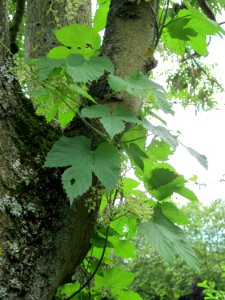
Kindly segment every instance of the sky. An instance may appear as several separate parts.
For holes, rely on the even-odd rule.
[[[174,108],[175,115],[166,117],[168,128],[176,132],[178,129],[181,133],[179,140],[186,146],[191,147],[200,153],[205,155],[208,160],[208,170],[205,170],[183,147],[179,147],[171,159],[171,162],[178,172],[183,175],[188,179],[195,175],[198,177],[198,182],[201,185],[191,184],[189,186],[196,194],[201,202],[208,206],[212,201],[220,198],[225,200],[225,133],[225,93],[214,99],[220,98],[218,108],[208,112],[199,112],[196,114],[193,106],[184,109],[179,105]],[[221,84],[225,87],[225,39],[223,40],[219,37],[212,37],[211,43],[208,49],[209,53],[206,58],[206,62],[212,64],[218,64],[212,72],[219,79]],[[217,20],[221,22],[225,21],[225,14],[222,16],[217,16]],[[157,68],[163,67],[164,62],[159,59]],[[96,6],[96,1],[93,1],[93,12]],[[178,202],[183,203],[182,199],[178,197]]]

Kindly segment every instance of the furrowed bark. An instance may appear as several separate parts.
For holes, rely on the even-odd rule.
[[[72,274],[88,250],[90,237],[94,227],[101,195],[97,195],[91,190],[81,198],[70,208],[69,203],[61,186],[60,171],[56,170],[42,169],[44,158],[53,143],[60,137],[61,132],[52,128],[45,122],[44,118],[36,116],[32,104],[20,92],[20,87],[11,69],[12,63],[10,55],[3,55],[4,51],[1,51],[0,96],[0,156],[1,160],[0,179],[0,245],[1,249],[0,290],[0,299],[12,300],[17,299],[44,300],[52,299],[59,284]],[[8,22],[6,17],[1,19],[0,25],[3,30],[1,37],[7,47]],[[96,197],[96,210],[89,212],[85,204],[85,198]],[[52,47],[54,38],[49,38],[49,44],[41,38],[42,43],[46,47],[39,47],[40,51],[36,51],[34,56],[42,55],[47,48]],[[40,8],[47,1],[28,1],[28,9],[34,9],[34,2]],[[2,1],[1,6],[1,16],[7,16],[6,2]],[[45,32],[46,36],[51,36],[53,27],[49,27]],[[34,48],[31,40],[29,40],[30,50],[28,57]],[[47,22],[55,23],[49,17]],[[27,22],[29,27],[29,19],[27,15]],[[84,2],[79,5],[83,7]]]

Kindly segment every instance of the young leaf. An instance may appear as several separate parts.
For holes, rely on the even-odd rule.
[[[149,176],[148,183],[152,190],[153,189],[159,189],[160,187],[165,185],[173,181],[179,177],[179,175],[175,172],[169,169],[165,168],[160,168],[160,165],[159,167],[153,168]]]
[[[111,144],[105,143],[100,144],[95,151],[91,151],[91,140],[83,136],[69,138],[67,137],[63,137],[56,142],[46,157],[45,166],[48,167],[69,167],[63,172],[62,179],[63,185],[71,202],[72,203],[75,198],[85,193],[90,187],[92,183],[92,173],[94,173],[103,184],[107,190],[111,191],[114,187],[119,177],[120,171],[120,157],[118,152]]]
[[[144,168],[143,159],[148,157],[144,151],[140,148],[139,148],[137,144],[133,143],[131,143],[127,146],[125,146],[125,150],[128,155],[129,156],[132,161],[133,159],[134,164],[138,166],[138,167],[142,169]]]
[[[95,151],[94,153],[93,166],[93,171],[108,191],[110,191],[114,188],[116,183],[119,178],[120,172],[120,156],[116,148],[110,144],[108,143],[101,143]]]
[[[182,176],[168,169],[162,168],[157,168],[153,169],[150,175],[149,179],[145,180],[148,186],[147,188],[150,194],[154,196],[155,198],[159,200],[163,200],[169,197],[178,190],[179,190],[179,188],[183,187],[186,181],[185,180]]]
[[[91,101],[91,102],[96,103],[95,99],[85,90],[81,87],[75,84],[71,84],[70,87],[72,89],[78,94],[79,94]]]
[[[126,238],[130,238],[136,233],[137,227],[137,222],[134,218],[126,216],[123,216],[111,222],[111,226],[115,231],[119,233],[120,236],[125,236]],[[137,187],[136,183],[135,185],[131,185]],[[130,178],[126,178],[124,179],[128,179]],[[131,178],[130,180],[132,180]],[[138,184],[139,186],[139,183]]]
[[[98,9],[96,11],[93,21],[93,25],[94,29],[98,32],[102,31],[105,27],[108,13],[109,9],[110,1],[108,0],[106,0],[101,3],[101,4],[99,3]]]
[[[120,290],[122,291],[119,291],[116,293],[119,298],[117,299],[124,300],[143,300],[143,299],[138,293],[131,291],[126,291]]]
[[[51,59],[47,57],[42,57],[44,58],[41,58],[34,60],[31,61],[30,64],[34,64],[38,69],[38,73],[40,77],[40,78],[45,79],[50,75],[53,70],[59,68],[63,68],[65,65],[65,61],[62,59]]]
[[[142,97],[147,96],[147,89],[150,89],[150,82],[148,78],[140,73],[141,72],[137,71],[132,74],[124,79],[121,78],[110,74],[108,78],[108,82],[110,86],[113,90],[118,92],[125,91],[136,97]]]
[[[101,271],[101,276],[100,274],[96,274],[94,281],[95,281],[95,285],[96,287],[101,289],[103,288],[108,289],[106,288],[113,290],[114,295],[115,294],[122,289],[127,288],[132,282],[135,276],[135,274],[133,273],[118,269],[119,268],[114,268],[112,269],[106,269]]]
[[[116,107],[111,113],[109,106],[107,105],[102,105],[98,104],[100,105],[95,105],[88,108],[86,108],[82,109],[81,114],[82,118],[99,118],[104,128],[111,138],[112,138],[117,134],[121,132],[125,129],[125,122],[140,123],[141,121],[139,120],[127,110],[124,107],[120,106]]]
[[[114,246],[113,249],[116,255],[123,258],[134,258],[135,256],[135,248],[134,244],[130,241],[129,240],[121,239],[115,236],[111,237],[109,237],[109,240],[113,245]]]
[[[170,164],[166,163],[154,163],[151,158],[144,160],[144,170],[142,174],[136,173],[137,177],[139,174],[142,181],[144,178],[145,187],[151,195],[155,197],[158,200],[163,200],[169,197],[174,193],[180,194],[181,195],[189,200],[194,201],[198,201],[197,197],[192,191],[185,187],[186,181],[183,176],[178,174]]]
[[[97,54],[97,52],[100,48],[101,43],[101,39],[99,35],[92,27],[82,24],[72,24],[57,30],[55,32],[56,37],[60,43],[67,47],[69,47],[72,49],[67,49],[72,51],[72,53],[76,53],[84,55],[86,57],[90,57]],[[56,48],[54,48],[49,52],[48,56],[50,57],[55,56],[54,49]],[[70,55],[70,51],[66,51],[69,53]],[[62,48],[61,51],[62,53]]]
[[[163,112],[168,113],[173,115],[174,113],[174,112],[171,108],[171,102],[170,104],[166,96],[166,92],[163,87],[159,84],[149,79],[149,83],[150,93],[153,97],[153,99],[158,108],[162,110]]]
[[[159,138],[167,143],[174,149],[176,149],[178,145],[178,141],[176,136],[172,135],[165,127],[159,126],[155,126],[151,124],[146,120],[145,120],[142,122],[145,128],[149,130],[155,135],[159,137]]]
[[[172,38],[188,41],[190,40],[190,37],[194,37],[198,35],[198,34],[194,29],[189,27],[188,24],[190,20],[190,17],[186,16],[184,17],[180,17],[173,21],[167,26],[166,27],[171,37]]]
[[[170,50],[178,55],[184,55],[186,47],[186,42],[183,40],[176,39],[171,37],[169,33],[165,28],[163,31],[162,37],[161,38],[167,48],[171,49]]]
[[[48,123],[52,121],[53,126],[54,125],[53,121],[54,122],[59,125],[63,128],[73,119],[74,115],[78,109],[78,105],[75,102],[63,95],[58,95],[57,90],[55,94],[54,91],[50,89],[46,89],[45,88],[44,93],[33,93],[34,97],[33,100],[36,106],[37,106],[36,113],[40,115],[44,115]],[[69,92],[71,91],[67,90],[69,94]],[[73,94],[74,100],[75,98]]]
[[[206,156],[203,155],[199,153],[195,150],[182,144],[189,153],[198,160],[199,163],[206,169],[208,169],[208,162]]]
[[[189,200],[194,202],[198,201],[198,199],[196,195],[195,195],[193,191],[192,191],[186,187],[181,187],[174,192],[184,197]]]
[[[164,141],[161,141],[154,139],[153,140],[146,150],[146,154],[153,160],[160,161],[167,161],[169,156],[169,155],[173,154],[173,151],[171,149],[169,144]]]
[[[75,82],[81,82],[85,83],[99,78],[100,76],[104,74],[105,71],[112,72],[114,68],[112,63],[108,58],[104,57],[100,57],[94,56],[87,60],[81,55],[79,54],[70,54],[66,61],[66,69],[68,74],[73,78]]]
[[[169,219],[164,216],[158,207],[155,211],[154,219],[140,225],[140,229],[145,235],[147,239],[151,244],[158,252],[161,256],[171,263],[175,261],[175,255],[177,254],[192,268],[197,271],[199,271],[199,265],[198,261],[194,252],[185,239],[180,228],[173,224]]]
[[[147,129],[142,126],[138,125],[136,125],[126,131],[125,132],[121,138],[121,143],[126,144],[135,143],[140,149],[145,150],[146,141],[147,137]]]
[[[165,216],[171,221],[174,223],[181,225],[185,225],[188,224],[188,219],[173,203],[169,202],[164,202],[160,204],[159,205],[160,209],[164,216]]]

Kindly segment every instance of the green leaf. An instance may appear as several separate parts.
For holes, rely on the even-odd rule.
[[[140,225],[140,229],[145,235],[147,239],[151,244],[157,251],[161,256],[171,263],[175,261],[175,256],[176,254],[183,258],[186,263],[192,268],[197,271],[199,271],[199,265],[198,261],[194,252],[185,239],[180,228],[172,223],[169,219],[164,216],[158,207],[155,211],[154,219]]]
[[[52,121],[52,125],[56,124],[61,126],[63,128],[73,119],[74,115],[78,109],[78,108],[77,104],[66,97],[66,96],[62,95],[59,97],[57,92],[57,90],[55,94],[54,91],[50,89],[47,89],[43,90],[45,93],[34,94],[34,96],[33,100],[36,107],[37,107],[36,112],[39,115],[44,115],[48,123]]]
[[[111,269],[102,270],[100,276],[100,274],[96,274],[94,281],[97,288],[104,289],[104,288],[108,288],[112,290],[114,294],[115,294],[122,289],[127,288],[132,282],[135,276],[135,274],[133,273],[118,269],[119,268],[115,268]]]
[[[176,190],[176,193],[186,198],[191,201],[195,202],[199,200],[198,199],[196,195],[195,195],[193,191],[192,191],[186,187],[180,187],[180,188]]]
[[[186,43],[185,41],[173,38],[172,39],[169,33],[165,28],[163,31],[162,37],[161,38],[165,45],[167,47],[173,52],[177,54],[178,55],[183,55],[185,53]]]
[[[105,246],[105,244],[106,238],[99,235],[97,231],[95,234],[94,233],[91,239],[91,244],[95,247],[100,248],[104,248]],[[107,247],[112,248],[115,246],[109,241],[107,241]]]
[[[147,137],[147,129],[139,125],[136,125],[126,131],[125,132],[122,137],[120,141],[122,143],[128,144],[133,143],[137,144],[137,146],[143,150],[145,150],[146,141]]]
[[[222,28],[217,23],[212,21],[206,17],[204,13],[200,12],[199,10],[195,8],[187,2],[186,3],[188,10],[185,10],[185,12],[180,12],[180,15],[185,13],[191,16],[190,23],[189,21],[189,26],[198,32],[199,34],[204,35],[213,35],[220,32],[223,32]]]
[[[173,154],[173,152],[171,149],[169,144],[164,141],[161,141],[154,139],[153,140],[149,146],[146,150],[146,154],[153,160],[160,161],[164,161],[168,160],[169,155]]]
[[[38,69],[38,73],[40,77],[40,78],[45,79],[52,73],[54,69],[61,68],[63,68],[65,64],[65,61],[61,59],[51,59],[47,57],[43,57],[43,58],[36,59],[31,61],[30,63],[35,65]]]
[[[164,215],[171,221],[174,223],[182,225],[188,224],[188,219],[173,203],[169,202],[164,202],[160,204],[159,205],[159,206],[163,214]]]
[[[116,255],[123,258],[134,258],[135,256],[135,247],[133,243],[131,241],[123,239],[119,239],[118,237],[114,236],[113,237],[109,237],[109,241],[113,244],[114,248],[115,249],[113,249]]]
[[[80,283],[78,282],[74,282],[76,283],[68,283],[63,285],[58,288],[57,293],[57,297],[60,297],[60,299],[65,299],[62,297],[69,297],[77,291],[78,291],[80,287]]]
[[[125,150],[128,155],[129,156],[132,161],[133,159],[134,164],[137,166],[142,169],[144,168],[143,159],[148,157],[144,151],[140,148],[139,148],[137,144],[133,143],[130,143],[129,145],[125,147]]]
[[[163,87],[159,84],[149,79],[149,84],[150,92],[153,97],[153,99],[158,108],[162,110],[163,112],[172,114],[173,116],[174,112],[171,108],[171,102],[170,104],[166,96],[166,92]]]
[[[206,169],[208,169],[208,162],[206,156],[201,154],[195,150],[182,144],[189,153],[198,160],[199,163]]]
[[[176,136],[172,135],[165,127],[159,126],[155,126],[151,124],[146,120],[145,119],[142,123],[146,129],[150,130],[153,134],[157,136],[162,140],[167,143],[174,149],[176,149],[178,145],[178,141]]]
[[[194,201],[198,200],[196,196],[192,191],[185,187],[186,181],[183,176],[178,174],[170,164],[166,163],[156,163],[150,159],[144,159],[144,171],[140,174],[136,173],[137,177],[139,174],[142,181],[144,179],[145,187],[152,196],[159,200],[163,200],[169,197],[174,193],[180,194],[181,195],[189,200]]]
[[[194,50],[201,55],[206,56],[208,52],[207,51],[207,42],[206,37],[199,34],[197,37],[192,37],[189,42],[189,44],[193,50]]]
[[[108,105],[96,104],[98,105],[92,105],[91,107],[85,108],[81,110],[81,116],[84,118],[99,118],[106,117],[110,116],[110,110]]]
[[[139,120],[127,110],[124,107],[120,106],[116,107],[111,113],[109,106],[107,105],[102,105],[98,104],[100,105],[94,105],[88,108],[86,108],[82,109],[81,114],[82,118],[100,118],[100,122],[101,122],[104,128],[111,138],[112,138],[117,134],[121,132],[125,129],[125,122],[140,123],[141,121]]]
[[[120,290],[122,291],[118,291],[117,294],[119,300],[143,300],[143,299],[138,293],[131,291],[126,291]]]
[[[105,71],[112,72],[114,68],[112,63],[108,58],[104,57],[100,57],[94,56],[87,60],[81,55],[79,54],[70,54],[66,61],[66,69],[68,74],[77,82],[83,82],[83,83],[97,79],[104,74]]]
[[[105,143],[100,144],[95,151],[91,151],[91,140],[83,136],[69,138],[67,137],[63,137],[58,140],[48,154],[46,158],[45,165],[47,167],[69,167],[63,172],[62,179],[63,185],[72,204],[74,199],[83,194],[89,189],[92,183],[92,173],[94,173],[102,183],[108,191],[111,191],[114,187],[119,177],[120,171],[120,157],[118,152],[111,144]]]
[[[179,175],[181,176],[179,176],[170,182],[164,185],[159,187],[158,189],[154,190],[149,190],[149,191],[155,198],[159,200],[163,200],[169,197],[174,193],[178,193],[178,190],[182,187],[183,187],[185,182],[186,182],[183,177],[183,176]]]
[[[108,0],[106,0],[101,3],[103,4],[99,4],[98,9],[96,11],[93,21],[93,25],[94,29],[98,32],[103,30],[105,27],[108,13],[109,9],[110,1]]]
[[[81,95],[89,100],[94,103],[96,103],[95,99],[89,94],[88,93],[88,92],[81,87],[75,84],[71,84],[70,87],[71,88],[74,90],[75,90],[75,92]]]
[[[192,49],[202,55],[207,55],[207,49],[206,39],[208,35],[213,35],[217,34],[220,35],[225,33],[219,24],[208,19],[205,14],[201,12],[195,8],[187,1],[185,3],[188,9],[183,9],[179,11],[177,18],[173,20],[169,19],[167,21],[167,26],[163,29],[162,39],[167,47],[172,51],[179,55],[184,55],[185,49],[188,45],[192,47]]]
[[[115,91],[120,92],[125,91],[136,97],[143,97],[147,96],[147,89],[150,89],[150,81],[146,76],[142,75],[139,71],[135,71],[132,75],[125,77],[125,79],[110,74],[108,78],[108,82],[111,88]]]
[[[57,40],[65,46],[71,48],[70,50],[73,52],[84,55],[86,57],[90,57],[97,54],[98,50],[100,49],[101,43],[101,39],[99,35],[92,27],[82,24],[71,24],[71,25],[64,27],[61,29],[55,31],[55,33]],[[51,56],[52,50],[49,52],[49,56]]]
[[[70,49],[66,47],[62,46],[58,46],[53,48],[48,52],[47,57],[53,59],[64,59],[64,61],[67,57],[75,52],[74,49],[70,48]]]
[[[194,29],[187,26],[190,20],[190,17],[185,17],[187,16],[179,18],[178,18],[170,23],[167,27],[166,27],[172,39],[173,38],[181,40],[188,41],[190,40],[190,37],[196,37],[198,34]]]
[[[179,176],[177,173],[169,169],[163,168],[157,167],[159,168],[154,168],[151,172],[148,182],[149,186],[153,189],[157,189],[164,185],[165,185],[171,182]]]
[[[101,143],[98,147],[94,152],[93,171],[95,174],[106,188],[109,192],[110,191],[114,188],[116,183],[119,178],[120,172],[120,156],[116,148],[110,144],[108,143]]]
[[[111,227],[118,232],[121,236],[125,236],[126,238],[130,238],[136,233],[137,227],[137,222],[134,218],[126,216],[123,216],[111,222]],[[138,187],[136,186],[138,185],[134,185],[134,182],[132,186]],[[128,179],[130,178],[126,178],[124,179]],[[130,181],[132,180],[131,178]],[[138,184],[139,186],[139,183]]]
[[[147,188],[150,194],[154,196],[155,198],[159,200],[163,200],[169,197],[174,193],[181,187],[183,187],[186,181],[185,180],[182,176],[171,170],[166,168],[160,168],[155,167],[157,168],[153,168],[148,178],[145,177],[145,183],[147,183]]]

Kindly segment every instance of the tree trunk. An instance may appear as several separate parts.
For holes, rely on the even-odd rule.
[[[26,57],[30,58],[34,58],[42,56],[46,54],[49,50],[57,45],[57,41],[54,36],[53,30],[61,28],[69,24],[78,23],[86,24],[91,26],[91,0],[55,0],[49,1],[41,0],[37,1],[31,0],[27,0],[27,22],[26,26],[25,47]]]
[[[91,197],[87,194],[78,200],[71,209],[69,203],[61,187],[60,170],[47,170],[42,168],[46,153],[62,133],[58,130],[54,129],[47,125],[44,118],[36,116],[30,101],[20,93],[20,87],[15,77],[9,69],[12,65],[11,56],[3,56],[4,51],[1,51],[0,98],[0,157],[1,161],[0,184],[0,231],[0,242],[2,255],[0,277],[0,299],[12,300],[17,299],[43,300],[52,299],[59,284],[74,273],[76,267],[88,252],[90,236],[96,220],[97,204],[96,210],[89,213],[85,204],[85,197]],[[6,2],[2,1],[1,6],[1,25],[3,29],[1,38],[7,46],[7,17]],[[28,6],[35,3],[38,7],[39,1],[29,1]],[[54,38],[49,38],[48,50],[52,46],[51,42]],[[29,46],[33,50],[33,45],[30,38]],[[51,27],[45,36],[50,36]],[[38,55],[43,54],[41,47]]]
[[[95,224],[101,197],[101,189],[94,193],[91,189],[70,207],[69,203],[61,186],[60,175],[60,170],[42,168],[46,154],[53,144],[61,135],[61,131],[50,127],[42,117],[36,116],[32,104],[20,92],[20,87],[11,69],[13,60],[1,44],[0,55],[0,157],[1,164],[0,175],[0,238],[1,267],[0,272],[0,299],[49,300],[53,298],[57,287],[70,276],[88,251],[90,238]],[[102,48],[102,54],[110,57],[115,65],[117,75],[125,76],[136,70],[146,72],[146,65],[150,65],[154,58],[148,55],[149,49],[153,47],[156,34],[155,18],[159,1],[154,0],[150,3],[143,1],[139,4],[131,3],[126,0],[112,0],[109,13],[104,41]],[[90,1],[63,1],[27,0],[26,57],[35,57],[45,54],[56,42],[52,34],[53,29],[75,21],[90,23]],[[8,46],[8,21],[7,0],[0,0],[0,37],[4,44]],[[124,93],[117,96],[132,112],[137,113],[141,105],[141,99],[136,99]],[[96,198],[96,209],[89,213],[84,200],[90,198]],[[64,8],[66,3],[74,3],[74,10]],[[99,90],[100,81],[93,86],[93,92]],[[70,18],[65,21],[65,14],[70,11]],[[78,12],[71,16],[72,11]],[[81,134],[85,134],[85,127]]]

